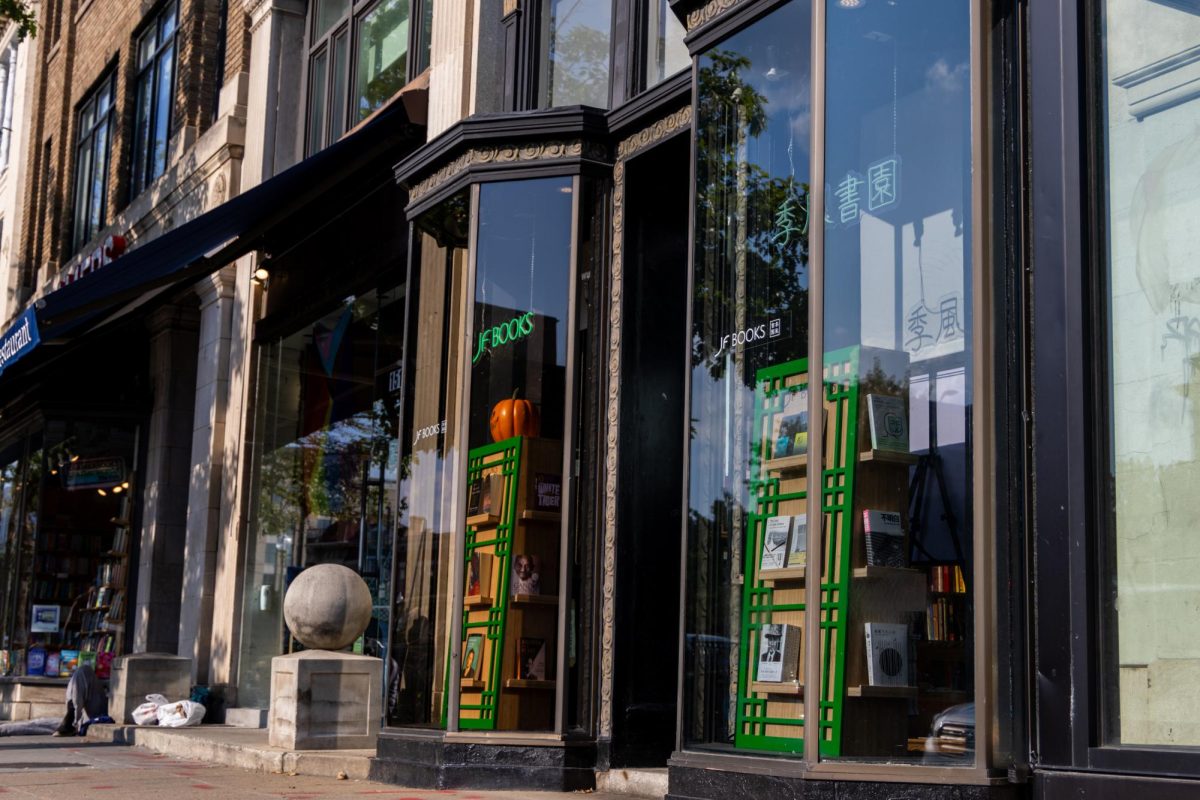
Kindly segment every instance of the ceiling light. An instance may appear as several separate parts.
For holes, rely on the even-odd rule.
[[[854,9],[859,8],[865,5],[865,0],[838,0],[839,7],[846,9]]]

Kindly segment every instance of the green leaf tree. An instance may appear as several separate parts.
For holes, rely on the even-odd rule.
[[[24,0],[0,0],[0,18],[6,19],[16,25],[18,30],[18,38],[22,41],[25,37],[36,35],[37,29],[36,15]]]

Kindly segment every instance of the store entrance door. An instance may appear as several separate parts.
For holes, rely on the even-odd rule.
[[[663,767],[675,746],[679,602],[679,564],[682,532],[683,450],[687,296],[689,151],[688,137],[680,136],[627,163],[626,178],[625,243],[618,493],[619,497],[617,538],[611,767]]]

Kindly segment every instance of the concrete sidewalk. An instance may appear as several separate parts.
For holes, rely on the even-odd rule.
[[[290,751],[270,746],[267,730],[211,725],[183,728],[160,728],[153,726],[91,725],[86,736],[89,742],[138,746],[163,755],[204,763],[238,768],[262,774],[276,774],[339,778],[341,773],[350,780],[368,780],[373,750]],[[647,798],[662,798],[668,789],[666,769],[656,770],[615,770],[597,775],[597,791],[588,797],[627,800],[632,796]]]
[[[353,780],[367,780],[373,750],[289,751],[269,745],[267,730],[208,725],[185,728],[161,728],[154,726],[91,725],[86,738],[90,741],[139,746],[160,754],[196,761],[234,767],[267,774],[305,775],[336,778],[341,773]]]

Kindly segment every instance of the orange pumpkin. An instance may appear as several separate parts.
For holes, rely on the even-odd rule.
[[[532,438],[540,434],[540,418],[536,407],[530,401],[517,398],[517,391],[514,391],[512,398],[503,400],[496,404],[491,413],[490,420],[490,432],[494,442],[499,442],[520,435]]]

